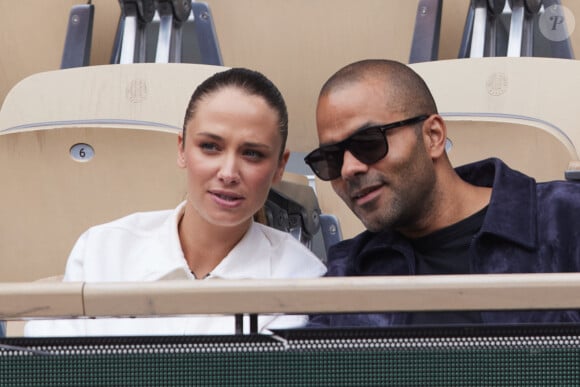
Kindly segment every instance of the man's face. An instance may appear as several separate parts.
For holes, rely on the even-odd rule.
[[[435,185],[435,175],[432,162],[426,151],[423,132],[418,136],[415,126],[425,124],[422,122],[412,126],[405,126],[385,132],[389,147],[387,155],[373,165],[366,165],[354,157],[348,150],[344,152],[344,161],[341,172],[341,177],[331,181],[333,189],[361,220],[368,230],[377,232],[387,228],[401,230],[421,228],[422,218],[432,203],[433,190]],[[390,110],[388,106],[393,106],[386,95],[383,82],[362,81],[351,83],[331,91],[319,99],[316,114],[319,139],[321,145],[333,144],[342,141],[358,130],[369,126],[382,125],[410,118],[409,114]]]

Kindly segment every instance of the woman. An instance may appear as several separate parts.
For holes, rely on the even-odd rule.
[[[64,281],[101,282],[124,281],[151,281],[181,279],[199,280],[261,278],[308,278],[324,275],[325,267],[311,252],[288,234],[254,222],[253,218],[264,205],[271,185],[281,180],[290,153],[285,149],[288,126],[287,110],[282,96],[276,87],[260,73],[242,68],[234,68],[214,75],[198,86],[191,98],[185,116],[183,131],[178,138],[177,165],[186,170],[188,191],[186,200],[174,210],[138,213],[89,229],[77,241],[67,263]],[[27,336],[225,334],[234,332],[234,318],[230,316],[189,316],[185,317],[159,318],[34,321],[28,323],[24,331]],[[259,329],[299,326],[306,322],[305,316],[259,316]]]

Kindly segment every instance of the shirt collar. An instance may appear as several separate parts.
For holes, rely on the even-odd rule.
[[[257,223],[252,222],[251,226],[241,240],[211,272],[210,278],[235,279],[258,278],[269,278],[271,275],[271,261],[269,258],[272,253],[272,245]]]
[[[269,278],[272,270],[270,257],[273,247],[266,235],[262,232],[260,225],[252,221],[250,228],[238,243],[211,272],[206,278],[211,279],[215,278],[226,279],[265,278]],[[184,214],[186,202],[182,202],[173,212],[162,227],[168,238],[164,241],[168,244],[165,257],[155,260],[150,267],[146,276],[146,280],[165,280],[196,279],[190,271],[182,251],[178,230],[179,222]]]
[[[512,169],[500,160],[495,158],[485,160],[459,167],[455,170],[462,179],[474,185],[492,187],[492,193],[486,216],[480,232],[496,235],[531,249],[536,248],[538,243],[537,234],[537,217],[536,184],[534,179]]]
[[[195,278],[189,269],[182,250],[178,230],[179,223],[184,214],[186,202],[184,201],[177,206],[161,227],[160,233],[158,236],[160,239],[159,244],[163,251],[159,256],[149,262],[146,273],[144,273],[144,280],[182,280]]]

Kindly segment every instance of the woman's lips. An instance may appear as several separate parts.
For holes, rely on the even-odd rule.
[[[242,202],[244,200],[244,196],[234,192],[222,191],[209,191],[209,192],[213,199],[218,205],[229,208],[233,208],[239,206]]]

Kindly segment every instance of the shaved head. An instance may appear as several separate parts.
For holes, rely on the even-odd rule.
[[[369,81],[382,83],[386,98],[386,108],[393,112],[400,112],[410,116],[421,114],[430,114],[437,113],[437,107],[430,91],[422,78],[408,66],[396,61],[381,59],[370,59],[352,63],[339,70],[326,81],[321,90],[319,98],[355,82]]]

